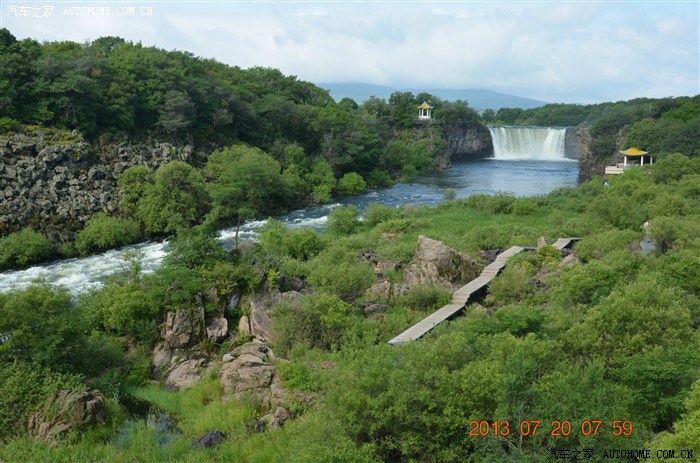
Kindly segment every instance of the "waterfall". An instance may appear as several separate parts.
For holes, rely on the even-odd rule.
[[[495,160],[568,160],[565,156],[565,146],[566,128],[550,127],[489,127],[493,142]]]

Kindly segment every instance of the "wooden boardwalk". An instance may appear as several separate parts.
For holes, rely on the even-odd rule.
[[[442,322],[451,318],[465,307],[472,295],[486,286],[503,270],[508,259],[524,250],[533,250],[537,248],[531,247],[513,246],[497,256],[494,262],[486,266],[478,277],[455,291],[452,296],[451,302],[434,312],[389,341],[393,345],[413,341],[420,338]],[[567,247],[581,238],[559,238],[552,246],[560,250]]]

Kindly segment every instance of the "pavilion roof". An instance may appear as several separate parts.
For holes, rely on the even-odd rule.
[[[632,147],[626,150],[620,150],[619,153],[625,156],[643,156],[648,154],[648,152],[643,151],[635,147]]]

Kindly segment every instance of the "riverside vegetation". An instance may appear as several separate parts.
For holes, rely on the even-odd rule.
[[[199,163],[170,162],[155,169],[135,165],[119,175],[120,207],[115,214],[96,213],[62,252],[86,254],[152,236],[170,236],[170,252],[161,269],[150,275],[140,274],[138,254],[130,256],[123,273],[74,301],[64,291],[39,285],[0,297],[0,461],[13,462],[163,461],[426,462],[545,462],[550,448],[595,448],[594,461],[602,461],[602,448],[700,449],[700,216],[699,97],[633,101],[589,106],[551,105],[529,111],[507,110],[481,114],[482,120],[509,123],[589,124],[595,153],[602,159],[622,146],[654,147],[660,158],[652,167],[632,169],[604,185],[601,177],[536,198],[516,198],[506,193],[449,200],[437,207],[368,207],[360,222],[355,208],[338,208],[330,215],[328,231],[289,230],[272,220],[261,230],[259,243],[225,252],[211,237],[217,227],[306,202],[324,202],[335,192],[351,193],[430,166],[438,153],[439,131],[431,133],[412,126],[413,106],[426,95],[395,94],[389,101],[333,102],[324,91],[270,69],[244,70],[107,37],[86,45],[18,40],[1,30],[0,52],[12,65],[0,68],[3,126],[6,131],[36,130],[31,123],[79,131],[87,137],[160,137],[211,146]],[[193,370],[200,379],[187,387],[165,388],[164,371],[152,367],[163,332],[179,313],[224,318],[232,328],[251,315],[258,297],[297,288],[295,298],[283,298],[270,305],[269,366],[289,394],[283,403],[293,416],[280,428],[259,426],[271,407],[262,401],[230,398],[219,373],[236,347],[249,345],[250,333],[230,328],[231,336],[198,337],[186,350],[211,359],[208,367]],[[573,262],[548,246],[513,258],[480,303],[416,343],[391,347],[385,342],[450,299],[448,290],[427,284],[374,297],[366,292],[378,281],[371,260],[398,264],[382,271],[389,285],[399,287],[422,234],[478,259],[480,252],[566,236],[581,236]],[[77,425],[43,442],[27,436],[38,412],[57,425],[66,417],[53,400],[58,390],[91,395],[96,389],[105,399],[102,420]],[[27,228],[0,240],[0,266],[22,266],[51,255],[57,244]],[[470,420],[509,421],[513,430],[522,420],[542,420],[536,436],[469,436]],[[478,122],[478,115],[464,103],[442,103],[444,122]],[[221,444],[211,449],[194,448],[193,440],[215,429],[224,434]],[[545,428],[554,420],[572,421],[570,436],[552,437]],[[639,249],[645,220],[657,250],[645,256]],[[613,420],[631,421],[635,431],[628,437],[612,436]],[[582,420],[600,420],[604,423],[597,437],[579,432]],[[166,436],[160,426],[162,414],[175,423]]]
[[[576,126],[593,168],[580,166],[584,179],[599,170],[617,149],[637,145],[661,156],[678,152],[695,157],[700,136],[700,97],[644,99],[584,106],[553,104],[529,110],[508,107],[479,114],[462,101],[448,102],[425,93],[395,92],[387,101],[373,97],[359,105],[348,97],[335,103],[326,91],[270,68],[243,69],[196,57],[189,53],[146,47],[115,37],[104,37],[89,43],[61,42],[39,43],[31,39],[18,40],[6,29],[0,29],[0,55],[7,66],[0,68],[0,142],[0,178],[3,182],[0,205],[0,236],[0,269],[21,267],[51,258],[88,254],[149,238],[175,234],[177,228],[207,221],[209,226],[232,226],[254,216],[260,217],[309,204],[328,202],[333,194],[350,194],[412,176],[427,169],[449,166],[449,160],[488,155],[488,133],[483,124]],[[32,141],[56,148],[32,170],[33,183],[12,183],[22,176],[14,162],[17,156],[30,165],[33,159],[26,152]],[[79,158],[86,172],[53,173],[51,166],[62,156]],[[449,134],[465,127],[472,128],[476,137],[466,154]],[[416,107],[426,99],[434,106],[432,124],[415,124]],[[27,200],[25,211],[9,208],[9,200],[56,188],[52,195]],[[88,196],[62,205],[59,212],[53,203],[74,195],[76,189]],[[270,178],[275,187],[257,193],[250,185],[260,186],[259,178]],[[167,195],[175,185],[185,190],[178,199]],[[163,159],[187,159],[187,164],[164,165]],[[159,160],[148,159],[149,151],[159,151]],[[11,219],[19,215],[27,216],[17,223]],[[261,177],[256,165],[270,177]],[[37,171],[50,171],[46,179]]]
[[[328,231],[320,235],[308,230],[287,230],[274,220],[264,227],[255,248],[226,253],[198,227],[180,231],[164,266],[150,276],[139,275],[137,258],[132,269],[73,303],[64,292],[40,286],[0,296],[1,365],[0,456],[4,461],[326,461],[545,462],[550,448],[595,448],[594,461],[601,461],[602,448],[700,449],[698,418],[700,411],[700,216],[700,162],[676,153],[650,167],[633,169],[604,183],[600,178],[537,198],[478,195],[432,207],[369,207],[362,222],[351,207],[333,211]],[[312,290],[293,301],[280,301],[271,311],[274,329],[270,343],[283,387],[298,394],[286,404],[295,417],[282,428],[259,431],[249,425],[267,411],[260,403],[224,399],[216,370],[188,389],[173,393],[152,382],[148,366],[165,312],[196,306],[198,295],[208,287],[226,295],[238,290],[243,300],[296,279]],[[390,347],[386,341],[446,301],[444,289],[421,286],[389,298],[383,311],[365,315],[366,291],[377,279],[364,257],[369,248],[378,259],[408,264],[420,233],[474,256],[481,250],[533,244],[540,237],[581,236],[572,262],[562,266],[562,255],[549,246],[513,258],[480,304],[418,342]],[[88,430],[64,435],[52,447],[26,437],[27,418],[57,389],[83,390],[97,388],[106,396],[107,421]],[[547,431],[526,437],[469,436],[469,420],[507,420],[513,423],[539,419],[545,428],[553,420],[570,420],[575,430],[567,437],[551,437]],[[179,433],[165,443],[145,421],[131,419],[126,405],[130,396],[139,398],[176,419]],[[215,450],[194,449],[191,442],[204,432],[220,429],[226,438]],[[217,358],[248,338],[240,337],[218,344],[205,341],[199,347]],[[634,431],[630,437],[612,437],[610,425],[619,418],[632,422]],[[646,256],[638,249],[646,219],[657,250]],[[576,427],[584,420],[603,420],[599,436],[584,436]],[[234,323],[249,310],[244,302],[226,316]],[[388,281],[400,284],[402,269],[386,271]]]

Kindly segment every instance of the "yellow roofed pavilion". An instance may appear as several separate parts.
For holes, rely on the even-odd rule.
[[[650,154],[635,147],[632,147],[626,150],[620,150],[619,153],[624,156],[644,156]]]
[[[418,107],[419,112],[418,119],[421,120],[427,120],[431,119],[431,112],[433,108],[433,106],[429,105],[426,100],[420,105]]]
[[[622,163],[618,162],[615,166],[605,166],[605,175],[612,175],[621,174],[625,168],[633,166],[644,166],[646,157],[648,166],[649,165],[653,164],[653,158],[649,153],[636,147],[631,147],[626,150],[619,150],[619,154],[623,157]]]

